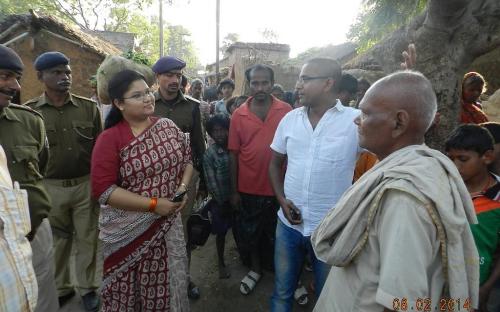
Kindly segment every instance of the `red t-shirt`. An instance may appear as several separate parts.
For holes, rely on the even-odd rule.
[[[229,150],[238,154],[238,191],[244,193],[256,195],[273,196],[274,194],[269,180],[268,173],[269,165],[271,158],[271,151],[270,146],[273,140],[275,132],[280,121],[292,108],[286,103],[274,98],[268,113],[264,122],[248,109],[254,97],[251,97],[232,114],[229,133],[228,146]]]

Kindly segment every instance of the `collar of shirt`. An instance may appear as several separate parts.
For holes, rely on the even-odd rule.
[[[252,102],[254,97],[253,96],[249,98],[248,98],[246,102],[241,105],[233,114],[237,111],[239,115],[247,116],[251,114],[254,115],[250,110],[249,104]],[[278,111],[279,111],[285,108],[281,105],[278,105],[278,101],[273,95],[272,97],[272,103],[269,111],[273,110]]]
[[[17,117],[7,106],[6,108],[2,109],[0,113],[0,119],[4,118],[11,121],[16,121],[20,122],[20,121]]]
[[[344,107],[339,99],[336,99],[336,104],[331,108],[326,111],[327,112],[334,111],[343,112],[345,109],[345,105]],[[303,106],[301,112],[303,114],[307,114],[308,107]]]
[[[37,107],[37,108],[45,105],[49,105],[54,106],[50,99],[47,97],[46,93],[43,93],[40,97],[35,107]],[[79,105],[74,101],[73,97],[70,92],[69,94],[65,100],[64,105],[68,104],[68,103],[72,104],[77,107],[79,107]]]
[[[155,101],[161,100],[161,102],[166,104],[167,102],[167,101],[161,94],[160,90],[158,89],[159,90],[154,93],[155,99]],[[177,99],[173,105],[174,105],[182,101],[185,101],[186,99],[184,95],[181,91],[178,91],[178,94],[176,98]]]

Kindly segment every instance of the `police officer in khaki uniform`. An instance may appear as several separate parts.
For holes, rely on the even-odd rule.
[[[27,190],[31,223],[31,231],[27,236],[30,241],[33,254],[32,260],[38,286],[38,301],[35,311],[39,312],[52,311],[57,311],[58,307],[56,287],[54,279],[53,240],[49,222],[47,217],[51,208],[49,197],[41,182],[48,164],[48,147],[43,119],[39,113],[27,107],[9,103],[20,89],[19,81],[21,77],[24,66],[18,55],[11,49],[0,44],[0,144],[4,148],[7,158],[9,170],[13,181],[17,181],[23,189]]]
[[[98,134],[102,131],[101,117],[95,102],[70,93],[71,83],[71,70],[68,57],[59,52],[47,52],[38,56],[34,63],[38,78],[45,86],[45,92],[40,97],[30,100],[25,104],[43,114],[49,144],[51,148],[51,155],[44,184],[52,200],[53,206],[49,217],[54,237],[56,277],[59,299],[61,306],[75,294],[70,278],[69,262],[73,241],[75,245],[75,260],[76,286],[87,311],[97,311],[99,302],[96,291],[97,286],[95,282],[97,239],[98,206],[91,200],[89,178],[91,153]]]
[[[185,235],[185,239],[188,240],[186,229],[187,220],[192,210],[196,197],[202,158],[206,148],[205,139],[200,110],[200,102],[192,97],[185,96],[181,90],[182,71],[186,64],[185,62],[175,57],[169,56],[160,58],[153,66],[152,70],[156,73],[156,77],[159,84],[159,88],[155,95],[155,114],[160,117],[165,117],[170,119],[185,133],[189,133],[192,152],[193,165],[195,169],[188,189],[188,202],[185,208],[181,211]],[[193,299],[199,299],[199,289],[191,280],[189,283],[188,296]],[[189,261],[191,256],[191,247],[188,241],[187,251]]]

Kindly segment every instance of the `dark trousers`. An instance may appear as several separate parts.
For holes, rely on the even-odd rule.
[[[250,265],[250,253],[255,250],[260,252],[261,258],[261,264],[264,269],[274,271],[274,247],[277,216],[277,212],[279,208],[279,204],[274,196],[266,196],[241,193],[241,208],[235,215],[235,222],[233,228],[233,232],[238,249],[242,260],[245,265]]]

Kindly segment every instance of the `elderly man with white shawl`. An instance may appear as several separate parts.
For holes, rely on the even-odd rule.
[[[314,311],[428,311],[466,311],[478,306],[479,267],[478,255],[469,224],[477,222],[469,194],[455,166],[445,155],[424,145],[424,135],[432,123],[437,107],[436,98],[429,80],[419,73],[410,71],[402,71],[390,75],[378,81],[367,92],[360,105],[362,113],[356,120],[360,146],[376,154],[380,162],[358,180],[343,196],[312,235],[312,244],[317,257],[333,266]]]

